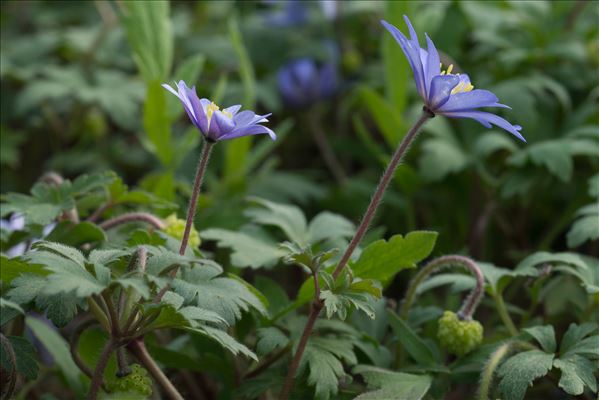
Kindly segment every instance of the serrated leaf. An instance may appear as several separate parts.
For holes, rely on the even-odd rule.
[[[182,269],[180,278],[174,280],[172,284],[173,291],[182,296],[185,300],[186,304],[194,304],[198,306],[215,312],[221,316],[231,325],[241,317],[242,311],[248,311],[254,309],[265,315],[266,310],[262,302],[243,284],[234,279],[222,277],[206,276],[202,274],[201,268],[185,268]]]
[[[254,221],[253,222],[264,225],[275,226],[282,230],[285,234],[287,238],[301,246],[306,246],[308,243],[308,229],[306,219],[302,211],[298,207],[290,205],[277,203],[260,198],[252,197],[251,201],[263,207],[260,208],[250,208],[243,213]]]
[[[70,246],[79,246],[85,243],[98,242],[106,241],[106,235],[103,230],[93,223],[85,221],[74,225],[71,221],[64,221],[59,223],[45,239],[46,240],[52,242],[58,242]]]
[[[541,345],[542,349],[549,353],[554,353],[556,350],[556,344],[555,333],[554,329],[552,325],[546,325],[544,326],[537,326],[529,328],[524,329],[524,331],[531,336]]]
[[[396,273],[405,268],[414,268],[416,264],[428,256],[433,251],[437,236],[437,232],[423,231],[415,231],[406,235],[405,238],[400,235],[394,235],[387,241],[382,239],[374,242],[364,249],[360,257],[352,266],[355,276],[365,279],[374,279],[382,282],[384,285],[390,282]]]
[[[249,349],[244,345],[240,343],[224,331],[214,328],[206,326],[202,326],[204,327],[189,330],[199,333],[208,337],[214,340],[226,349],[230,351],[234,355],[241,354],[246,356],[258,362],[257,356]]]
[[[599,239],[599,202],[588,205],[578,210],[577,214],[579,217],[573,224],[567,234],[567,241],[568,247],[573,248],[578,246],[589,240],[595,240]]]
[[[62,372],[70,387],[78,394],[84,394],[84,389],[80,377],[79,369],[72,359],[68,344],[57,331],[43,322],[35,318],[27,317],[26,322],[27,325],[50,353]]]
[[[419,375],[403,373],[365,365],[358,365],[353,369],[353,373],[362,375],[369,389],[374,390],[360,395],[353,400],[420,400],[426,395],[432,383],[432,377],[429,375]]]
[[[594,373],[597,373],[598,368],[594,366],[592,362],[586,358],[577,355],[573,355],[568,357],[562,357],[554,361],[553,365],[562,371],[558,386],[571,395],[579,395],[583,394],[585,386],[589,387],[593,393],[597,393],[597,382]]]
[[[343,238],[347,238],[352,236],[355,230],[355,227],[353,223],[344,217],[327,211],[320,213],[310,221],[308,228],[308,243],[314,244],[324,240],[329,240],[334,241]]]
[[[23,274],[39,275],[43,276],[49,273],[40,265],[30,264],[23,261],[18,258],[9,258],[4,255],[2,255],[0,259],[0,279],[5,284],[9,286],[14,279]]]
[[[29,380],[33,380],[37,377],[39,368],[37,360],[35,347],[26,338],[17,336],[8,336],[7,338],[15,355],[16,361],[16,368],[17,372]],[[5,371],[12,371],[13,367],[10,361],[9,355],[3,345],[0,345],[0,364]]]
[[[120,278],[114,281],[116,283],[126,289],[131,288],[140,295],[144,299],[149,299],[151,294],[150,292],[150,288],[144,279],[140,277],[130,277],[126,278]]]
[[[289,342],[289,338],[279,329],[275,327],[268,327],[266,328],[261,328],[256,331],[258,338],[256,350],[259,355],[265,355],[269,353],[277,348],[281,348],[287,346]]]
[[[435,137],[424,142],[422,146],[423,152],[419,162],[420,173],[424,179],[433,182],[438,181],[450,174],[458,172],[464,169],[469,164],[469,158],[466,152],[456,142],[445,137]],[[439,163],[439,159],[443,159],[443,163]]]
[[[599,325],[590,322],[579,325],[573,323],[569,325],[568,329],[564,335],[561,342],[560,347],[560,353],[565,354],[575,345],[590,334],[598,330],[599,330]]]
[[[523,400],[527,389],[532,384],[535,379],[545,376],[552,367],[553,363],[554,355],[543,352],[539,350],[532,350],[516,354],[503,363],[497,372],[501,380],[498,386],[499,391],[503,396],[504,400]]]
[[[231,263],[235,266],[241,268],[249,267],[254,269],[263,267],[269,268],[275,265],[279,259],[285,256],[287,252],[279,247],[273,242],[269,242],[242,232],[235,232],[222,229],[213,228],[202,231],[200,235],[203,239],[210,240],[216,240],[219,247],[227,247],[232,248]]]

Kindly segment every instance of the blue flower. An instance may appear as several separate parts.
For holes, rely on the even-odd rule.
[[[280,9],[264,13],[267,25],[270,25],[276,27],[291,27],[303,25],[308,21],[308,10],[305,4],[301,0],[296,0],[274,1],[270,0],[265,2],[272,5],[281,5]]]
[[[261,134],[268,134],[272,140],[276,140],[276,134],[270,129],[260,124],[268,121],[267,118],[272,114],[258,115],[251,111],[247,110],[239,112],[241,105],[235,105],[221,110],[216,104],[205,98],[199,99],[196,93],[195,87],[190,89],[184,81],[179,81],[176,85],[177,91],[167,84],[161,85],[166,89],[178,97],[193,124],[198,128],[207,141],[214,142],[246,136]]]
[[[278,77],[278,87],[284,101],[292,107],[304,107],[312,104],[319,100],[325,99],[332,96],[335,92],[337,87],[337,74],[333,63],[327,63],[318,68],[314,60],[303,58],[291,62],[279,70]]]
[[[478,110],[482,107],[496,107],[511,108],[498,102],[497,96],[490,91],[474,88],[467,74],[452,74],[453,65],[449,66],[446,71],[441,71],[441,65],[439,55],[432,40],[425,34],[427,45],[427,50],[420,47],[418,37],[409,19],[404,16],[410,35],[409,40],[398,28],[384,21],[380,21],[383,25],[393,36],[400,46],[407,58],[413,72],[418,92],[424,102],[427,109],[432,113],[454,118],[472,118],[488,128],[493,124],[509,132],[522,141],[527,142],[520,133],[521,127],[517,125],[513,125],[506,120],[492,113]]]

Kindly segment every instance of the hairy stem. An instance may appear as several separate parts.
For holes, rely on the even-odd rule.
[[[319,116],[319,112],[315,110],[314,112],[308,114],[307,121],[314,140],[320,153],[328,168],[338,184],[342,184],[346,181],[347,177],[339,160],[336,156],[327,140],[327,136],[322,128]]]
[[[511,336],[515,336],[518,335],[518,330],[515,325],[508,312],[507,311],[503,297],[501,293],[496,293],[492,295],[497,310],[501,319]]]
[[[124,224],[132,222],[143,222],[147,223],[152,226],[156,229],[164,229],[165,225],[163,221],[159,218],[150,213],[140,212],[133,212],[129,213],[123,214],[107,220],[99,224],[100,228],[107,230],[118,226]]]
[[[95,369],[92,377],[90,389],[88,395],[88,400],[96,400],[100,387],[103,383],[103,374],[106,367],[109,359],[111,355],[115,348],[115,343],[111,337],[105,345],[99,358]]]
[[[133,309],[137,300],[139,300],[139,296],[135,296],[135,290],[131,287],[126,289],[121,287],[119,296],[118,305],[119,322],[123,333],[131,324],[127,325],[132,313],[134,313]],[[141,245],[132,256],[127,267],[126,273],[129,273],[137,269],[139,271],[143,273],[146,269],[147,257],[147,249]]]
[[[196,211],[197,203],[206,169],[214,143],[207,141],[205,141],[201,151],[197,168],[192,194],[189,205],[187,215],[186,224],[179,252],[180,255],[184,255],[186,250]],[[173,277],[176,274],[176,270],[171,273]]]
[[[100,324],[106,331],[106,332],[110,332],[110,323],[107,315],[99,305],[97,300],[97,296],[93,296],[87,299],[89,310],[94,316]]]
[[[387,187],[394,175],[396,169],[409,147],[418,134],[421,128],[428,119],[434,117],[433,113],[424,107],[423,113],[404,137],[395,151],[389,164],[383,174],[376,189],[369,205],[357,229],[355,234],[340,260],[332,275],[335,280],[346,266],[353,252],[363,238],[382,200]],[[311,306],[310,314],[291,364],[280,396],[280,400],[287,400],[293,387],[296,371],[315,323],[323,307],[323,302],[320,300],[318,290],[316,290],[318,283],[318,279],[315,274],[315,298]]]
[[[489,400],[490,391],[495,371],[497,368],[506,357],[516,351],[535,349],[535,347],[529,343],[518,341],[508,341],[500,346],[493,352],[489,358],[481,375],[480,384],[478,394],[478,400]]]
[[[196,211],[197,203],[199,197],[204,176],[214,143],[205,140],[201,152],[199,159],[191,197],[188,209],[185,228],[179,251],[179,255],[184,255],[187,247]],[[160,291],[154,301],[158,303],[169,288],[168,284]],[[175,277],[179,268],[177,265],[170,273],[170,277]]]
[[[424,110],[421,116],[404,137],[394,153],[390,162],[381,178],[367,209],[357,229],[355,234],[343,255],[339,263],[333,273],[333,278],[337,278],[346,265],[354,251],[361,241],[366,233],[373,218],[382,200],[387,187],[394,175],[396,169],[404,155],[426,121],[434,116],[429,110]]]
[[[128,346],[133,353],[149,372],[157,383],[162,387],[168,398],[172,400],[183,400],[184,398],[166,376],[148,352],[142,339],[132,341]]]
[[[460,266],[469,270],[476,277],[476,285],[464,301],[458,315],[462,319],[470,320],[484,294],[484,278],[480,269],[473,260],[467,257],[457,255],[441,256],[433,260],[423,267],[412,280],[409,285],[400,313],[402,319],[407,319],[409,311],[415,300],[418,286],[427,278],[432,274],[444,268],[452,266]]]

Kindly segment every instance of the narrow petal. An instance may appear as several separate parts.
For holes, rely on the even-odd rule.
[[[436,112],[444,104],[449,100],[451,91],[459,82],[458,76],[454,75],[438,75],[432,79],[427,104],[431,111]]]
[[[200,99],[198,98],[195,86],[187,90],[187,96],[195,115],[196,125],[200,130],[203,134],[208,131],[208,121],[206,113]]]
[[[232,115],[235,116],[238,112],[241,107],[241,105],[233,105],[223,110],[223,111],[228,112]]]
[[[258,123],[265,122],[269,122],[266,118],[270,116],[271,114],[262,115],[258,115],[251,111],[247,110],[241,112],[234,117],[234,120],[236,128],[239,128]]]
[[[411,37],[411,41],[418,47],[420,47],[418,37],[409,19],[406,15],[403,15],[404,19],[405,22],[408,27],[409,32]]]
[[[425,32],[426,43],[427,41],[426,63],[423,63],[427,93],[430,93],[430,87],[433,77],[440,75],[440,60],[438,52],[434,44],[427,34]]]
[[[171,86],[165,83],[161,85],[164,88],[179,98],[179,96],[178,92],[174,90]]]
[[[442,115],[453,118],[470,118],[477,121],[487,128],[491,128],[491,124],[495,125],[509,132],[524,142],[526,142],[525,138],[520,134],[521,126],[517,125],[513,125],[506,120],[492,113],[480,111],[459,111],[455,112],[447,112]]]
[[[270,129],[264,126],[260,125],[253,125],[247,126],[242,128],[236,129],[229,133],[218,138],[218,140],[227,140],[240,137],[261,134],[268,134],[272,140],[276,140],[276,134]]]
[[[222,111],[218,110],[213,113],[210,124],[210,138],[216,140],[220,140],[220,137],[226,135],[234,130],[235,126],[233,119],[228,117],[222,112]]]
[[[437,109],[438,113],[465,111],[483,107],[498,107],[509,108],[508,106],[498,103],[498,99],[496,95],[489,91],[480,89],[476,89],[469,92],[462,92],[451,95],[447,102]]]
[[[389,31],[398,43],[407,58],[414,75],[417,89],[422,99],[426,101],[427,97],[427,93],[423,69],[422,62],[420,56],[420,48],[417,44],[417,39],[416,44],[412,41],[408,40],[399,29],[383,20],[381,20],[381,24]]]

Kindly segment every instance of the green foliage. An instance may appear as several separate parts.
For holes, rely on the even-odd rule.
[[[388,284],[397,273],[403,269],[408,268],[414,268],[418,262],[427,257],[433,251],[437,236],[437,232],[420,231],[408,233],[405,238],[401,235],[394,235],[388,241],[380,240],[374,242],[364,249],[359,258],[356,262],[352,264],[352,268],[356,276],[366,279],[375,279],[380,281],[384,284]]]
[[[358,365],[353,369],[353,373],[362,375],[370,391],[357,396],[354,400],[420,400],[427,394],[432,382],[432,377],[429,375],[417,375],[391,371],[365,365]]]
[[[27,379],[34,379],[38,376],[39,366],[36,357],[36,351],[33,345],[26,338],[18,336],[8,336],[7,339],[14,353],[16,361],[16,371]],[[3,370],[8,372],[13,371],[14,366],[12,364],[8,352],[3,343],[0,347],[0,365],[2,366]]]
[[[547,374],[553,365],[554,355],[537,350],[530,350],[516,355],[507,360],[498,371],[498,375],[501,379],[498,388],[506,400],[520,400],[524,399],[526,389],[531,385],[534,380]]]
[[[395,313],[389,309],[388,313],[390,320],[390,324],[397,338],[405,350],[417,363],[423,366],[431,366],[438,363],[436,352],[432,349],[430,344],[426,342],[417,335],[412,328]]]

